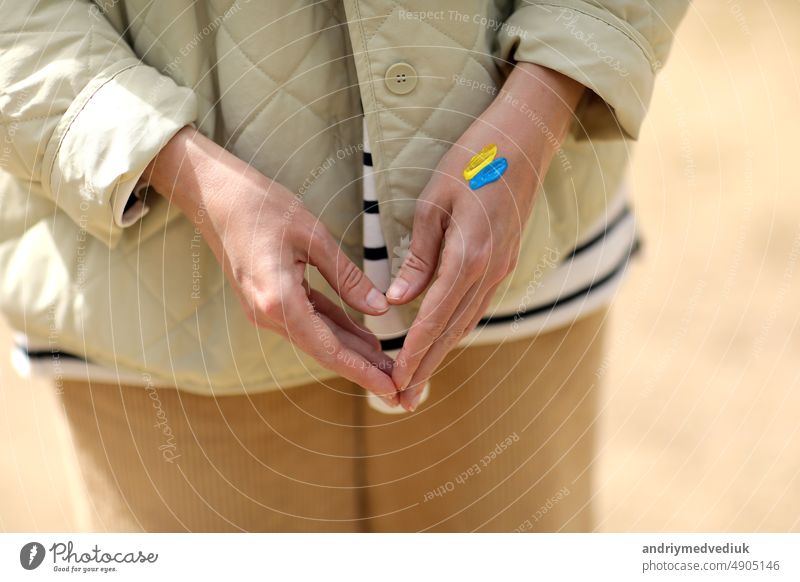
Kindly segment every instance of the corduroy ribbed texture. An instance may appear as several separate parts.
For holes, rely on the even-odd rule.
[[[368,510],[372,517],[367,528],[376,531],[587,531],[593,528],[591,509],[591,467],[594,456],[594,428],[597,418],[598,381],[602,374],[602,326],[607,310],[603,310],[566,327],[528,339],[496,345],[468,348],[451,353],[432,381],[430,400],[414,414],[388,425],[386,417],[369,410],[366,417],[365,439]]]
[[[208,397],[172,390],[73,382],[64,383],[62,397],[89,497],[94,531],[584,531],[592,529],[591,482],[599,378],[603,377],[602,345],[604,310],[565,328],[513,343],[462,349],[451,354],[432,381],[431,399],[411,415],[387,416],[368,408],[362,390],[343,380],[245,396]]]

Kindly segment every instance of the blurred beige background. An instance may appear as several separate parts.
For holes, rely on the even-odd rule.
[[[717,530],[800,531],[800,333],[797,328],[800,311],[800,146],[800,3],[793,1],[697,0],[679,32],[671,59],[660,77],[649,120],[635,152],[631,178],[645,240],[644,254],[615,302],[600,424],[601,440],[596,460],[598,529],[608,531]],[[0,323],[0,531],[68,530],[77,528],[71,501],[80,484],[52,389],[45,383],[20,379],[9,366],[9,331]]]

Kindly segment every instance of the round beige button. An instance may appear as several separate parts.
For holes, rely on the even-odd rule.
[[[393,93],[399,95],[410,93],[416,87],[418,79],[416,70],[408,63],[401,62],[393,65],[386,71],[385,80],[388,89]]]

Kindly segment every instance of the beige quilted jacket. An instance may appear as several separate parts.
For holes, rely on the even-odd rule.
[[[546,178],[524,238],[519,265],[502,292],[523,290],[544,253],[566,252],[603,209],[620,180],[627,154],[626,140],[638,135],[652,93],[655,73],[663,62],[687,2],[648,0],[361,0],[49,0],[2,3],[0,18],[0,307],[12,326],[61,349],[201,393],[228,394],[290,386],[331,375],[278,336],[249,325],[216,262],[188,220],[158,196],[151,196],[149,214],[127,228],[114,220],[147,163],[182,125],[193,123],[208,136],[301,196],[304,204],[321,218],[352,258],[360,259],[360,155],[362,103],[372,139],[384,230],[390,250],[410,231],[415,200],[446,149],[489,104],[513,60],[534,62],[562,72],[590,88],[580,105],[574,128]],[[399,62],[407,80],[386,71]]]

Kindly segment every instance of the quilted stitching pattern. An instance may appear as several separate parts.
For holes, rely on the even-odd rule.
[[[487,32],[472,22],[470,15],[484,15],[486,19],[500,19],[499,10],[493,5],[480,1],[440,2],[434,6],[421,0],[377,0],[370,2],[345,2],[353,11],[350,17],[362,26],[362,43],[355,48],[365,54],[367,66],[359,69],[359,75],[370,79],[371,88],[365,100],[367,112],[377,118],[370,128],[374,129],[379,198],[383,201],[395,200],[381,216],[388,245],[392,247],[410,231],[415,206],[410,203],[423,189],[433,169],[452,142],[457,139],[491,99],[491,95],[474,91],[465,99],[465,87],[455,82],[457,76],[473,79],[490,87],[498,85],[500,74],[492,57]],[[400,61],[408,62],[415,67],[420,78],[418,88],[406,96],[393,95],[383,84],[384,71],[392,64]],[[432,12],[439,12],[434,18],[412,19],[409,15]],[[430,58],[432,48],[437,56]]]
[[[339,2],[313,3],[313,15],[307,2],[292,2],[288,17],[264,13],[260,22],[275,22],[281,26],[291,26],[298,32],[295,40],[271,53],[264,52],[272,26],[253,26],[260,19],[255,15],[238,13],[222,20],[214,34],[222,98],[219,104],[228,148],[264,169],[276,162],[268,154],[270,143],[279,142],[287,150],[297,147],[299,156],[303,146],[283,131],[290,125],[302,125],[324,142],[325,155],[317,160],[304,156],[302,165],[292,162],[267,172],[288,186],[301,182],[308,167],[319,166],[339,146],[336,135],[326,130],[353,105],[346,94],[331,98],[327,93],[347,86],[342,80],[326,79],[331,84],[320,91],[320,75],[332,74],[320,69],[326,58],[340,58],[342,36],[349,33],[341,19]],[[374,0],[360,3],[360,19],[349,26],[363,27],[368,52],[377,54],[372,71],[358,71],[362,90],[374,89],[383,127],[395,138],[389,143],[378,140],[383,152],[377,162],[390,171],[417,166],[433,167],[447,149],[447,137],[461,135],[454,121],[455,102],[455,84],[443,71],[455,71],[490,84],[497,77],[478,28],[469,24],[447,33],[439,23],[425,21],[413,23],[401,18],[402,13],[431,10],[428,3],[410,0],[398,1]],[[436,83],[435,90],[417,91],[402,99],[388,92],[383,84],[384,58],[392,62],[407,59],[422,70],[425,64],[407,45],[416,37],[424,37],[426,46],[440,46],[438,65],[422,83]],[[170,352],[162,357],[181,357],[170,349],[170,345],[197,345],[195,325],[216,319],[222,308],[226,318],[240,319],[228,310],[239,308],[224,300],[225,286],[216,288],[196,313],[170,313],[162,324],[172,331],[166,336],[149,338],[148,343]],[[233,357],[233,367],[251,381],[265,355],[250,349]],[[390,234],[410,227],[410,217],[400,204],[385,215],[388,220],[398,219],[400,230],[390,227]],[[162,12],[150,9],[142,25],[157,37]],[[478,11],[480,2],[444,2],[445,10]],[[288,107],[296,109],[285,129],[274,121],[282,121]],[[383,195],[408,196],[390,184]],[[227,13],[231,5],[214,7],[218,15]],[[469,119],[458,113],[456,122],[466,127]],[[150,295],[157,286],[147,284],[139,287]],[[259,87],[258,91],[246,94],[237,87]],[[343,76],[347,74],[346,66],[330,67]],[[286,2],[272,12],[287,13]],[[423,141],[426,155],[421,159],[419,142]],[[313,193],[306,203],[314,210]],[[426,178],[420,178],[417,194]]]
[[[70,80],[78,90],[108,58],[109,45],[131,42],[136,55],[202,97],[198,127],[254,166],[301,195],[305,205],[318,214],[349,251],[360,248],[360,229],[352,226],[360,211],[360,155],[338,160],[327,168],[328,156],[360,143],[359,97],[363,101],[373,142],[379,197],[387,206],[381,217],[388,246],[392,249],[411,226],[416,199],[442,155],[493,98],[491,91],[476,91],[454,81],[458,76],[494,87],[502,76],[491,53],[497,49],[495,31],[474,20],[475,15],[499,23],[508,17],[517,3],[512,0],[256,0],[123,0],[102,4],[121,37],[78,30],[62,30],[57,40],[75,52],[79,71]],[[117,247],[110,256],[100,241],[88,239],[91,269],[80,290],[65,290],[58,306],[70,336],[64,338],[64,348],[87,352],[90,357],[136,369],[158,370],[167,380],[173,373],[184,388],[208,393],[207,377],[217,392],[241,392],[241,385],[256,388],[306,381],[322,370],[308,358],[298,365],[294,348],[277,336],[251,327],[219,273],[206,273],[202,303],[185,302],[187,270],[185,238],[193,229],[184,217],[178,215],[164,230],[150,229],[150,238]],[[137,296],[142,337],[121,336],[119,318],[109,321],[108,291],[113,284],[125,299]],[[386,69],[397,62],[409,62],[420,74],[417,89],[406,95],[394,95],[383,82]],[[544,204],[555,207],[554,218],[540,218],[532,248],[542,248],[550,230],[566,230],[556,220],[578,214],[571,196],[562,196],[551,205],[545,193]],[[57,227],[44,221],[37,224],[51,242],[74,250],[74,225],[63,215]],[[85,346],[81,336],[84,324],[117,345]],[[40,110],[21,112],[15,122],[19,128],[40,119]],[[408,13],[442,12],[442,19],[412,19]],[[28,330],[48,329],[41,321],[28,321]],[[575,184],[585,179],[576,162]],[[17,151],[11,150],[8,157],[19,166]],[[167,240],[176,253],[164,257]],[[125,236],[135,240],[138,229],[130,229]],[[41,253],[31,259],[58,260]],[[90,294],[107,296],[93,303]],[[345,54],[351,44],[354,60]]]
[[[113,22],[130,24],[127,33],[138,56],[191,88],[202,100],[199,127],[243,158],[297,192],[307,179],[310,170],[324,166],[330,153],[360,141],[360,121],[346,121],[357,112],[359,94],[380,109],[379,135],[392,135],[391,144],[378,139],[377,165],[389,171],[384,196],[418,195],[422,178],[400,189],[388,182],[391,172],[411,166],[434,165],[447,148],[446,140],[461,132],[454,126],[453,71],[491,82],[494,75],[479,26],[404,20],[402,13],[431,10],[429,3],[419,0],[372,0],[360,3],[358,17],[346,11],[344,0],[285,0],[265,3],[228,0],[159,2],[128,0],[115,4]],[[248,385],[271,384],[265,353],[279,353],[270,334],[250,328],[229,288],[215,275],[204,281],[204,302],[178,301],[186,292],[185,285],[170,286],[166,272],[189,276],[179,257],[164,256],[162,247],[168,240],[158,236],[115,254],[114,266],[94,269],[84,281],[84,293],[102,293],[108,300],[110,285],[129,289],[117,297],[137,301],[144,324],[139,332],[121,335],[112,320],[97,329],[112,345],[114,360],[130,368],[172,368],[178,379],[197,387],[208,372],[219,390],[235,389],[241,381]],[[353,248],[360,248],[360,232],[349,224],[360,209],[360,194],[356,180],[360,171],[359,157],[327,170],[325,185],[340,184],[335,190],[307,187],[303,202],[314,212],[326,211],[350,228]],[[382,80],[387,63],[406,59],[427,72],[421,83],[434,85],[402,99],[387,92]],[[355,35],[365,38],[371,69],[357,69],[345,56],[344,48]],[[74,50],[87,58],[80,64],[88,78],[103,58],[94,47],[95,37],[89,33]],[[478,0],[447,0],[436,8],[463,12],[493,10]],[[188,361],[197,361],[196,349],[212,339],[216,346],[228,344],[233,351],[207,350],[203,358],[205,370],[182,369]],[[394,224],[389,227],[389,238],[411,225],[406,204],[384,214],[388,221],[399,220],[400,230]],[[182,216],[166,233],[171,245],[182,246],[177,233],[191,232]],[[426,63],[422,54],[408,46],[413,43],[439,47],[437,63]],[[162,268],[141,268],[146,256],[161,256]],[[114,312],[115,307],[102,300],[91,315]],[[107,359],[99,346],[87,346],[90,358]],[[89,239],[93,256],[107,252],[100,242]],[[335,235],[343,236],[345,229],[333,220],[327,221]],[[295,370],[287,374],[274,370],[285,378],[305,376]],[[75,348],[66,337],[63,346]],[[286,43],[288,29],[294,34]]]
[[[339,2],[293,2],[290,8],[283,3],[261,18],[253,14],[236,13],[221,20],[214,34],[221,94],[209,101],[222,113],[224,138],[227,147],[291,188],[306,179],[308,168],[320,167],[331,152],[342,146],[336,133],[328,131],[352,104],[352,97],[342,90],[349,74],[340,53],[346,31]],[[211,285],[202,292],[207,301],[176,310],[165,305],[161,320],[143,331],[146,335],[140,348],[151,355],[148,364],[157,368],[172,367],[178,381],[188,385],[204,383],[205,370],[183,370],[181,361],[197,358],[197,348],[202,351],[205,364],[212,376],[223,368],[238,378],[227,382],[214,381],[215,390],[238,390],[242,385],[268,384],[272,381],[268,362],[284,351],[289,359],[293,350],[277,345],[274,334],[253,328],[245,321],[237,300],[226,285]],[[281,154],[295,147],[293,125],[307,128],[304,134],[316,134],[325,145],[325,155],[313,159],[300,149],[297,154],[304,162],[271,167],[270,146],[279,142]],[[275,25],[294,28],[297,38],[269,53],[262,48],[271,45],[268,37]],[[137,286],[145,303],[161,302],[162,283],[140,281]],[[141,26],[159,39],[158,26],[163,27],[163,13],[151,9]],[[357,213],[360,201],[357,190],[352,189],[352,208],[333,209],[344,216]],[[215,6],[215,14],[208,16],[211,21],[230,10],[230,6]],[[308,360],[308,370],[295,376],[321,372],[318,366]],[[276,128],[274,120],[286,121],[285,111],[295,109],[289,122]],[[162,40],[157,40],[169,55],[180,54],[180,47],[163,47]],[[322,82],[336,73],[338,86]],[[215,324],[206,334],[200,333],[198,327],[207,327],[211,321]],[[332,72],[319,64],[333,60]],[[227,339],[209,340],[222,333]],[[187,78],[186,83],[194,86],[196,79]],[[220,350],[218,346],[227,344],[231,350]],[[214,119],[209,109],[206,124]],[[352,237],[360,240],[360,232],[354,231]],[[305,202],[314,210],[314,199]],[[127,268],[136,271],[134,265],[128,261]],[[262,10],[270,11],[269,5],[261,5]],[[220,327],[220,317],[224,318],[226,324]]]

